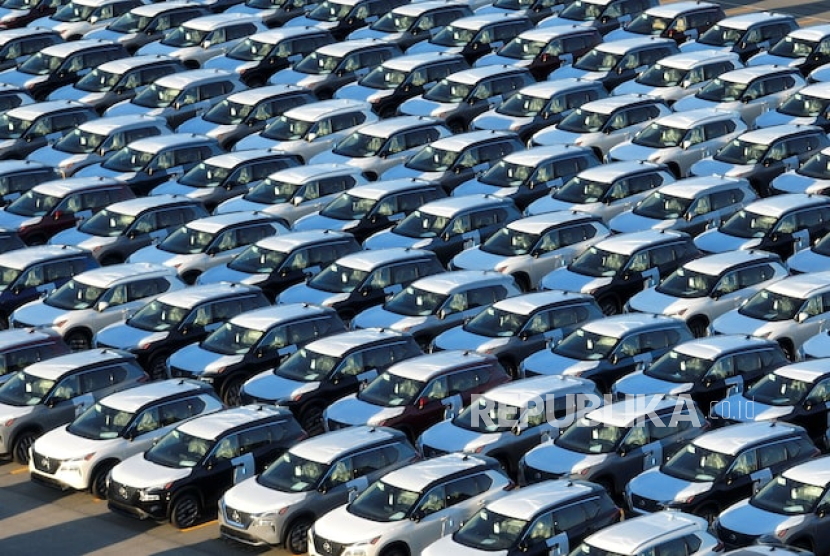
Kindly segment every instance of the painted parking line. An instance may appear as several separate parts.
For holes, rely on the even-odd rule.
[[[215,525],[218,521],[219,520],[215,519],[214,520],[204,523],[180,530],[181,533],[184,533],[197,530],[199,529],[206,528],[204,527]]]
[[[22,466],[14,469],[10,471],[10,474],[13,475],[21,474],[25,472],[28,472],[28,466]]]

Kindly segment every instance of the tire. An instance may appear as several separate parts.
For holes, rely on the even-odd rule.
[[[31,236],[26,243],[30,246],[34,246],[45,245],[47,242],[47,237],[41,234],[36,234],[38,235]]]
[[[199,500],[192,494],[185,494],[176,498],[171,506],[170,519],[171,524],[178,529],[184,529],[192,526],[196,524],[200,516],[201,512]]]
[[[321,100],[325,100],[332,99],[334,94],[335,93],[331,90],[327,89],[323,89],[319,91],[318,91],[316,96]]]
[[[29,461],[29,450],[35,441],[40,436],[34,431],[31,430],[23,432],[18,435],[13,444],[13,456],[15,461],[20,464],[27,465]]]
[[[681,173],[680,167],[675,163],[668,163],[668,168],[677,179],[680,179],[684,177]]]
[[[158,354],[151,357],[148,362],[147,371],[150,376],[151,380],[162,380],[168,378],[168,370],[166,364],[167,354]]]
[[[191,270],[184,273],[181,278],[187,285],[194,285],[199,276],[200,276],[201,272],[195,270]]]
[[[9,327],[8,316],[2,313],[0,313],[0,330],[7,330]]]
[[[322,415],[323,417],[323,408],[321,405],[313,404],[303,410],[300,415],[300,423],[303,429],[310,435],[322,434],[323,430]]]
[[[598,302],[603,314],[607,316],[615,315],[620,313],[620,309],[619,304],[615,298],[611,296],[602,297]]]
[[[107,478],[110,472],[115,465],[114,461],[100,464],[93,474],[90,481],[90,492],[96,499],[107,500]]]
[[[245,379],[242,377],[233,377],[228,380],[223,387],[222,390],[221,396],[224,403],[229,406],[237,406],[241,404],[241,392]]]
[[[458,120],[454,120],[447,123],[447,127],[448,127],[452,134],[457,134],[462,133],[466,131],[466,127],[462,121]]]
[[[308,518],[300,518],[291,523],[286,533],[285,542],[285,548],[293,554],[305,554],[308,548],[307,533],[313,522]]]
[[[69,346],[70,350],[74,352],[87,350],[91,348],[92,339],[90,334],[88,332],[81,330],[71,330],[65,337],[65,343]]]
[[[697,316],[699,317],[695,317],[689,321],[688,326],[691,331],[696,338],[701,338],[706,336],[709,323],[705,317]]]

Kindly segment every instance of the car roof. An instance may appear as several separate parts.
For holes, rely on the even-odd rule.
[[[540,234],[552,228],[575,222],[594,222],[601,225],[601,222],[597,216],[591,214],[572,211],[561,210],[548,213],[542,213],[534,216],[526,217],[507,223],[505,227],[509,229],[531,234]]]
[[[0,254],[0,266],[22,270],[33,264],[43,261],[73,255],[87,254],[89,252],[73,246],[57,245],[41,245],[39,246],[31,246],[20,249],[10,251]]]
[[[619,234],[603,239],[595,246],[619,254],[629,255],[646,246],[665,241],[676,240],[683,238],[685,234],[668,230],[647,230],[643,231]]]
[[[661,193],[687,199],[693,199],[714,190],[720,189],[728,186],[741,185],[748,188],[750,183],[743,179],[724,176],[701,176],[682,179],[662,186],[658,189]]]
[[[663,125],[685,129],[687,129],[705,122],[729,119],[740,119],[740,114],[735,111],[726,111],[715,108],[703,108],[701,109],[692,110],[681,112],[673,112],[667,115],[659,117],[655,122]]]
[[[181,26],[193,29],[205,31],[211,31],[218,28],[243,23],[257,23],[261,22],[261,18],[257,15],[253,14],[233,13],[221,13],[203,16],[191,19],[181,24]]]
[[[80,39],[82,40],[64,42],[48,46],[40,51],[45,55],[54,56],[60,58],[64,58],[76,52],[89,48],[97,46],[113,45],[117,44],[110,41],[91,39]]]
[[[406,191],[415,188],[421,189],[422,188],[433,186],[431,182],[415,178],[399,178],[401,179],[384,180],[373,182],[363,185],[356,186],[346,191],[347,194],[356,197],[378,200],[387,195],[394,193]]]
[[[131,115],[127,115],[97,118],[83,123],[76,127],[82,130],[99,134],[106,135],[125,128],[129,128],[149,126],[153,125],[167,127],[166,120],[161,117],[144,114],[135,114]]]
[[[749,142],[763,144],[770,144],[777,139],[801,132],[806,132],[810,131],[823,134],[822,129],[817,126],[794,124],[782,124],[758,129],[745,132],[739,138]],[[775,196],[776,199],[781,196]]]
[[[325,163],[318,164],[302,165],[294,167],[282,169],[269,175],[267,178],[284,181],[294,184],[302,184],[312,180],[334,174],[338,175],[357,174],[361,174],[362,170],[353,166],[343,164]]]
[[[71,100],[55,100],[53,101],[44,101],[31,104],[23,105],[8,110],[5,114],[23,119],[32,120],[43,115],[64,110],[68,108],[85,108],[90,109],[89,105]]]
[[[284,253],[290,252],[299,247],[328,240],[345,239],[352,237],[351,234],[331,230],[315,229],[316,230],[301,231],[271,236],[262,239],[256,242],[256,245],[263,248]]]
[[[110,349],[95,349],[71,353],[37,362],[26,367],[25,372],[30,375],[49,380],[56,380],[70,371],[91,365],[98,364],[119,360],[130,355],[126,352]]]
[[[284,113],[285,117],[297,118],[307,122],[314,121],[345,111],[363,110],[369,112],[371,108],[369,104],[365,102],[349,99],[333,99],[329,100],[324,100],[296,107],[289,110]]]
[[[345,255],[336,261],[338,265],[365,270],[372,270],[378,266],[394,262],[410,260],[414,261],[423,258],[432,258],[436,255],[432,251],[408,248],[387,248],[385,249],[362,251]]]
[[[137,55],[124,58],[120,58],[103,63],[97,68],[103,71],[117,73],[124,73],[133,69],[139,67],[160,62],[169,62],[180,63],[177,59],[164,55]]]
[[[625,54],[634,49],[649,45],[655,46],[666,45],[677,45],[673,39],[654,36],[643,36],[633,38],[603,42],[594,47],[595,50],[617,54]]]
[[[769,340],[752,336],[744,335],[719,335],[695,339],[676,345],[673,349],[678,352],[684,354],[711,360],[715,359],[725,353],[743,349],[767,347],[776,345]]]
[[[354,51],[372,46],[384,46],[390,48],[395,48],[395,45],[381,40],[371,39],[353,39],[324,45],[318,48],[315,52],[332,56],[343,56]]]
[[[448,295],[460,289],[463,291],[475,287],[482,287],[487,284],[512,282],[512,278],[496,271],[488,270],[455,270],[427,276],[419,279],[412,284],[413,287],[444,295]]]
[[[149,209],[159,208],[175,204],[197,205],[197,202],[183,196],[163,194],[125,200],[109,205],[106,209],[117,213],[135,216]]]
[[[497,12],[499,13],[480,14],[476,14],[457,19],[450,24],[454,27],[473,30],[477,30],[489,24],[501,21],[518,20],[522,20],[527,19],[525,15],[520,13],[511,13]]]
[[[683,533],[702,532],[706,531],[707,527],[705,520],[699,517],[684,513],[666,510],[629,519],[605,528],[587,538],[585,543],[617,554],[634,555],[658,540],[676,538],[680,537]]]
[[[717,8],[718,5],[706,2],[690,1],[685,1],[683,2],[678,2],[665,5],[659,5],[646,10],[646,14],[662,17],[674,17],[689,11],[695,11],[701,8]]]
[[[419,492],[439,480],[456,474],[474,470],[480,467],[491,467],[491,461],[474,455],[455,453],[445,455],[427,460],[419,461],[389,473],[382,478],[383,482],[406,490]]]
[[[598,488],[595,484],[582,481],[562,480],[552,480],[530,485],[489,503],[486,509],[504,516],[531,522],[535,516],[542,512],[569,501],[598,492]]]
[[[752,262],[773,261],[780,262],[777,257],[768,252],[747,250],[734,250],[721,253],[718,253],[691,260],[684,264],[684,268],[712,276],[717,276],[732,268]]]
[[[754,80],[761,77],[767,76],[772,73],[796,73],[797,69],[784,66],[762,65],[741,68],[726,72],[718,76],[720,79],[736,83],[749,83]]]
[[[555,395],[578,392],[585,393],[593,393],[597,390],[592,380],[558,374],[556,375],[541,375],[504,384],[488,390],[483,396],[487,399],[499,404],[503,404],[523,408],[535,400],[539,400],[540,396]]]
[[[820,272],[814,272],[790,276],[773,283],[766,287],[767,290],[774,292],[805,299],[814,294],[826,290],[830,290],[830,271],[824,271]]]
[[[45,169],[50,168],[54,169],[54,167],[44,163],[38,162],[28,159],[8,159],[0,161],[0,175],[6,175],[4,174],[34,169]]]
[[[61,198],[74,193],[100,187],[123,186],[123,184],[114,180],[101,177],[71,177],[58,180],[52,180],[44,182],[33,187],[32,189],[40,193],[46,194]]]
[[[420,207],[421,213],[431,214],[450,218],[462,212],[469,210],[493,210],[500,206],[513,205],[513,201],[509,199],[485,194],[472,194],[456,197],[451,197],[443,198],[428,202]]]
[[[442,149],[450,151],[460,151],[478,143],[494,139],[505,139],[514,138],[517,136],[510,132],[491,130],[481,130],[477,131],[472,131],[438,139],[429,144],[436,149]]]
[[[669,396],[662,394],[654,394],[640,397],[636,399],[624,399],[615,403],[602,406],[589,412],[586,416],[590,420],[607,424],[618,427],[629,427],[657,412],[675,408],[681,405],[692,408],[693,402],[688,398]]]
[[[217,283],[191,286],[184,289],[166,293],[158,298],[161,301],[178,307],[187,308],[191,308],[205,301],[242,293],[252,293],[261,291],[258,288],[235,283],[223,282]]]
[[[821,24],[823,25],[818,25],[801,28],[798,28],[790,32],[787,36],[810,41],[820,41],[826,37],[830,36],[830,24]]]
[[[816,486],[825,487],[830,484],[830,456],[825,456],[807,461],[789,468],[782,473],[783,477]]]
[[[16,39],[33,36],[48,35],[58,35],[57,31],[43,27],[22,27],[18,28],[4,29],[0,30],[0,45],[4,45],[8,42]]]
[[[234,74],[225,70],[215,69],[206,69],[192,69],[162,76],[155,80],[154,84],[160,87],[166,87],[180,90],[190,86],[195,83],[203,81],[208,81],[225,78],[235,78]]]
[[[235,168],[239,165],[263,159],[270,159],[285,154],[277,150],[267,149],[249,149],[237,151],[227,152],[212,156],[202,162],[206,164],[229,169]]]
[[[641,102],[654,103],[659,103],[660,99],[632,94],[613,96],[595,100],[584,104],[580,108],[598,113],[609,114],[618,109],[629,106],[632,104]]]
[[[501,75],[511,73],[527,73],[526,69],[515,66],[503,65],[489,65],[458,71],[445,77],[449,81],[470,85],[474,85],[486,78],[497,75]]]
[[[593,33],[596,29],[579,25],[557,25],[553,26],[540,28],[534,28],[527,31],[523,31],[519,36],[523,39],[544,42],[548,42],[553,39],[573,34],[584,33]]]
[[[565,91],[587,88],[594,88],[599,89],[603,88],[601,83],[596,81],[590,81],[577,78],[564,78],[551,81],[544,81],[528,85],[520,89],[520,93],[540,98],[549,98],[558,93]]]
[[[393,429],[381,427],[355,426],[325,433],[302,441],[290,448],[290,453],[308,460],[329,464],[346,454],[354,452],[381,443],[402,440],[401,433]]]
[[[256,33],[247,37],[250,40],[268,44],[276,44],[281,41],[288,38],[300,37],[306,35],[324,33],[328,32],[326,30],[315,26],[298,26],[294,27],[282,27],[270,29]]]
[[[169,379],[167,380],[148,383],[112,394],[102,399],[101,404],[114,409],[134,413],[150,403],[178,394],[190,392],[194,393],[203,392],[210,392],[201,381],[177,379]]]
[[[601,164],[597,166],[589,167],[579,173],[580,178],[607,183],[611,183],[621,178],[629,175],[651,170],[652,171],[666,170],[666,168],[658,164],[641,160],[634,160],[630,161],[623,161]]]
[[[732,61],[740,63],[739,57],[736,53],[711,50],[700,50],[702,51],[683,52],[662,58],[659,62],[662,66],[666,66],[679,69],[688,70],[698,66],[713,63],[727,61]]]
[[[308,89],[296,85],[286,84],[274,84],[235,92],[227,97],[228,100],[247,105],[253,105],[263,100],[270,98],[279,96],[289,92],[304,92],[311,94]]]
[[[360,133],[377,137],[388,137],[399,132],[416,127],[433,126],[443,125],[441,121],[432,118],[421,116],[398,116],[370,123],[363,126],[359,129]]]
[[[551,160],[567,155],[591,155],[590,149],[569,144],[559,144],[557,145],[532,147],[528,149],[507,154],[503,158],[506,162],[519,163],[530,166],[537,166],[542,163]]]
[[[745,209],[755,213],[778,218],[793,210],[807,207],[824,205],[830,202],[830,198],[824,196],[799,193],[787,193],[755,201],[746,206]]]
[[[107,288],[117,283],[125,280],[130,281],[145,278],[149,275],[160,275],[172,278],[177,276],[175,269],[164,265],[144,262],[137,263],[126,263],[106,266],[89,270],[75,276],[74,279],[83,283],[97,287]]]
[[[387,369],[386,373],[418,381],[427,381],[438,375],[453,371],[459,367],[465,367],[469,365],[496,361],[493,357],[475,352],[456,350],[447,350],[414,357],[395,364]]]
[[[817,359],[799,362],[775,369],[774,374],[780,375],[784,377],[809,383],[813,383],[826,376],[830,372],[825,359]]]
[[[155,153],[159,152],[166,148],[186,146],[190,144],[209,142],[210,143],[216,141],[206,136],[189,133],[173,133],[144,138],[133,141],[129,143],[129,147],[142,152]]]
[[[571,301],[591,301],[592,295],[575,292],[557,291],[540,291],[528,293],[498,301],[493,306],[497,308],[519,314],[529,315],[536,311],[540,308]]]
[[[793,19],[792,15],[772,12],[754,12],[750,13],[737,15],[725,18],[715,24],[727,27],[744,30],[755,24],[760,23],[768,22],[780,19]]]
[[[693,444],[702,448],[716,452],[735,456],[743,450],[760,442],[789,437],[804,430],[800,427],[787,423],[772,421],[740,422],[723,428],[713,430],[705,433],[692,440]]]
[[[332,309],[306,303],[292,303],[281,305],[269,306],[245,312],[230,319],[232,324],[260,331],[266,331],[278,324],[298,318],[309,316],[330,315],[334,314]]]
[[[204,439],[216,439],[226,431],[238,427],[272,417],[283,415],[288,419],[291,415],[289,409],[274,406],[256,405],[247,405],[224,410],[214,413],[200,416],[185,422],[177,427],[181,432]]]
[[[344,356],[351,349],[375,342],[396,339],[406,337],[402,334],[388,329],[372,328],[366,328],[343,332],[324,337],[307,344],[307,349],[322,354],[334,356]]]
[[[427,53],[405,54],[401,56],[396,56],[384,61],[381,65],[385,68],[393,69],[403,71],[410,71],[423,65],[430,64],[447,60],[457,60],[462,61],[463,57],[459,54],[447,52],[431,52]],[[422,6],[423,2],[414,4],[401,6],[408,7]]]
[[[637,330],[646,327],[661,327],[668,326],[673,327],[682,325],[683,321],[674,318],[661,315],[642,313],[627,313],[629,314],[617,315],[608,317],[588,322],[583,325],[584,329],[600,334],[617,338],[621,338],[626,334],[633,330]]]
[[[49,339],[57,340],[61,337],[50,328],[10,328],[0,332],[0,352],[4,352],[18,346],[25,346],[31,344],[36,344]]]

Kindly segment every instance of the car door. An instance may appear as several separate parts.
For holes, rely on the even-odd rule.
[[[830,378],[825,378],[816,383],[805,398],[801,407],[796,407],[794,411],[794,418],[789,420],[807,429],[810,438],[819,439],[830,439],[830,402]]]
[[[526,529],[524,536],[519,540],[518,547],[520,552],[529,556],[560,556],[569,552],[568,534],[561,530],[557,533],[554,522],[555,520],[553,512],[547,511],[536,517]]]
[[[50,430],[62,424],[68,423],[92,405],[95,399],[91,391],[83,391],[78,372],[60,379],[54,387],[44,404],[50,409],[39,417],[39,423],[43,430]]]

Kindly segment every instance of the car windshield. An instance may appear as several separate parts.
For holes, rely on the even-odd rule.
[[[596,547],[584,542],[571,551],[568,556],[624,556],[621,554],[605,549]]]
[[[315,382],[320,381],[336,368],[342,360],[342,357],[328,355],[312,351],[306,348],[302,348],[290,356],[277,368],[273,371],[275,375],[295,381],[304,382]]]
[[[512,337],[518,334],[529,318],[529,316],[510,312],[494,306],[489,306],[465,324],[463,325],[463,329],[474,334],[487,337]]]
[[[416,238],[432,238],[440,236],[450,222],[450,217],[427,213],[420,210],[416,210],[408,215],[398,224],[393,229],[394,233],[407,237]]]
[[[778,217],[760,214],[747,210],[740,210],[723,223],[719,229],[723,233],[734,236],[748,239],[751,238],[763,238],[774,228],[778,221]]]
[[[53,148],[59,151],[74,154],[86,154],[93,153],[107,139],[107,135],[99,134],[91,132],[78,128],[74,128],[73,130],[65,135],[54,144]]]
[[[230,168],[219,166],[205,162],[201,162],[184,174],[179,180],[180,183],[187,186],[199,188],[209,188],[221,186],[234,170],[234,168]]]
[[[740,165],[751,165],[761,163],[770,147],[770,144],[758,143],[753,143],[740,138],[736,138],[722,148],[715,154],[714,159],[725,163]]]
[[[411,404],[424,388],[425,382],[386,372],[380,375],[366,386],[358,395],[358,399],[374,405],[385,407],[398,407]]]
[[[255,329],[247,328],[230,322],[226,322],[202,341],[201,346],[205,350],[225,355],[240,355],[248,353],[252,347],[256,345],[264,333],[264,331]]]
[[[803,58],[809,56],[814,50],[820,42],[797,38],[787,35],[770,48],[769,54],[792,59],[797,58]]]
[[[541,237],[541,235],[519,231],[509,228],[502,228],[487,239],[480,248],[481,251],[496,255],[508,257],[526,255],[530,253]]]
[[[426,92],[422,97],[426,99],[441,103],[461,103],[468,97],[472,89],[472,85],[457,82],[446,79],[442,79]]]
[[[142,90],[135,96],[131,102],[136,105],[148,108],[162,108],[170,106],[174,102],[182,90],[170,87],[167,87],[154,83]]]
[[[585,329],[578,329],[570,334],[554,347],[552,352],[567,358],[585,361],[592,361],[604,359],[609,356],[619,342],[620,338],[598,334]]]
[[[135,221],[135,216],[116,212],[108,209],[103,209],[81,223],[79,227],[79,231],[91,235],[102,237],[115,237],[120,235]]]
[[[615,54],[603,51],[598,49],[594,49],[580,58],[573,64],[575,68],[591,72],[607,72],[613,70],[622,58],[623,54]]]
[[[64,58],[38,52],[30,57],[21,64],[18,69],[20,72],[32,75],[45,75],[56,72],[61,66],[64,61]]]
[[[632,212],[637,215],[660,220],[681,218],[688,210],[694,200],[693,198],[680,197],[658,191],[654,191],[635,207]]]
[[[228,268],[244,273],[269,274],[278,269],[284,263],[288,253],[267,249],[257,245],[250,245],[228,264]]]
[[[371,157],[377,155],[383,147],[385,143],[385,138],[365,133],[359,131],[355,131],[343,139],[334,147],[333,152],[340,155],[353,158]]]
[[[288,451],[267,467],[263,473],[257,477],[256,482],[265,487],[282,492],[306,492],[316,489],[320,481],[330,469],[330,465],[306,459],[296,455]]]
[[[750,498],[749,503],[757,508],[783,515],[802,515],[812,513],[823,496],[825,491],[824,487],[798,481],[782,476],[778,476],[763,486],[757,494]]]
[[[88,309],[94,306],[98,300],[107,290],[106,288],[94,286],[80,281],[76,279],[72,279],[51,292],[43,301],[46,305],[62,309],[71,310],[79,310]]]
[[[318,52],[312,52],[294,65],[293,68],[296,71],[307,74],[320,75],[326,75],[332,73],[336,69],[342,58],[329,55]]]
[[[712,482],[721,477],[729,468],[734,460],[735,456],[714,451],[692,444],[688,444],[662,466],[661,471],[670,476],[693,482]]]
[[[278,141],[294,141],[302,139],[311,129],[315,122],[284,115],[281,115],[275,120],[263,131],[261,135],[266,138]]]
[[[571,3],[560,13],[558,17],[575,21],[591,21],[595,20],[601,16],[605,6],[601,4],[584,2],[580,0]]]
[[[799,168],[795,171],[799,174],[809,177],[821,179],[830,179],[830,154],[819,152],[811,157]]]
[[[698,38],[696,42],[706,45],[720,47],[732,47],[740,41],[743,35],[743,31],[737,29],[715,24]]]
[[[817,117],[827,112],[830,105],[830,98],[822,98],[808,95],[801,92],[797,92],[787,97],[777,109],[778,112],[788,115],[798,117]]]
[[[27,130],[33,125],[34,121],[14,116],[6,112],[0,115],[0,139],[17,139],[23,137]]]
[[[654,15],[647,13],[641,13],[625,26],[625,30],[629,32],[645,35],[659,35],[665,31],[672,25],[673,19],[669,17],[663,17]]]
[[[313,9],[306,15],[309,19],[326,22],[336,22],[346,18],[349,14],[353,7],[353,4],[349,3],[344,4],[333,2],[329,0],[324,0]]]
[[[452,25],[448,25],[442,29],[433,37],[428,41],[434,44],[442,46],[454,47],[465,46],[473,40],[476,34],[475,30],[458,27]]]
[[[243,123],[253,110],[254,105],[244,104],[227,99],[224,99],[212,107],[204,114],[203,119],[208,122],[223,125],[237,125]]]
[[[566,429],[555,441],[557,446],[575,452],[589,454],[606,454],[615,451],[630,428],[617,426],[597,421],[584,417]]]
[[[95,5],[86,5],[69,2],[69,3],[59,8],[51,17],[52,20],[63,22],[76,22],[85,21],[89,19],[95,9]]]
[[[536,168],[531,165],[525,165],[512,162],[502,159],[495,164],[479,176],[478,180],[483,183],[500,187],[518,187],[528,182],[529,178],[535,173]]]
[[[426,316],[435,314],[447,299],[447,295],[426,290],[410,285],[396,294],[384,304],[384,309],[390,312],[401,315],[410,316]]]
[[[188,434],[178,429],[174,429],[165,435],[145,453],[144,459],[165,467],[176,468],[192,468],[199,464],[212,448],[216,441]]]
[[[137,33],[145,30],[149,24],[153,21],[153,17],[138,15],[132,12],[127,12],[119,17],[107,26],[108,30],[118,33],[127,34]]]
[[[719,278],[717,275],[706,274],[682,267],[680,267],[671,274],[656,287],[656,291],[669,296],[689,299],[705,297],[710,293],[717,283]]]
[[[0,291],[5,290],[15,282],[22,272],[22,270],[18,268],[14,268],[5,266],[0,266]]]
[[[129,146],[125,146],[116,152],[101,165],[104,168],[119,172],[140,172],[154,159],[155,153],[151,152],[137,150]]]
[[[96,403],[80,415],[68,426],[67,431],[71,434],[89,439],[100,440],[116,438],[121,436],[133,418],[135,414],[130,412],[116,409],[100,403]]]
[[[506,115],[517,117],[534,117],[541,113],[545,107],[548,99],[538,97],[519,92],[505,100],[496,108],[495,112]],[[551,113],[555,111],[551,107]],[[562,112],[559,110],[554,112],[556,113]]]
[[[577,176],[571,179],[560,188],[554,191],[552,198],[565,202],[581,204],[600,202],[611,188],[613,184],[608,182],[601,182]]]
[[[796,406],[805,397],[812,387],[811,383],[774,373],[769,373],[746,391],[745,396],[748,400],[752,400],[759,403],[775,406]]]
[[[35,190],[30,190],[10,204],[5,210],[10,213],[22,216],[33,217],[41,217],[51,212],[63,198],[39,192]]]
[[[273,43],[265,42],[249,37],[238,43],[228,52],[227,57],[233,59],[244,61],[259,61],[264,59],[275,46]]]
[[[180,26],[167,33],[165,37],[160,41],[163,45],[179,48],[198,46],[205,40],[210,31],[202,31],[188,27]]]
[[[403,71],[386,68],[382,66],[381,65],[369,72],[366,76],[360,79],[359,84],[371,88],[381,90],[390,90],[395,89],[406,81],[408,73]]]
[[[601,131],[610,117],[610,114],[606,114],[595,112],[581,108],[580,107],[566,116],[556,127],[565,131],[577,133],[595,133]]]
[[[311,279],[307,284],[313,288],[334,293],[350,293],[367,279],[369,275],[368,271],[352,268],[335,263],[333,263]]]
[[[748,86],[748,83],[734,82],[720,78],[716,78],[704,86],[696,95],[700,99],[719,103],[728,102],[734,102],[739,100]]]
[[[653,122],[637,133],[632,140],[632,143],[652,148],[666,148],[679,146],[685,137],[687,130],[680,128],[665,125],[655,122]]]
[[[75,84],[75,88],[87,92],[106,92],[111,90],[119,81],[124,74],[106,71],[97,68],[83,77]]]
[[[815,253],[826,256],[830,256],[830,234],[828,234],[823,237],[814,245],[812,249]]]
[[[504,403],[494,403],[482,396],[480,396],[451,421],[454,425],[467,430],[482,433],[488,433],[507,432],[518,422],[521,415],[522,408]]]
[[[190,309],[169,304],[156,299],[139,309],[127,322],[130,326],[144,330],[156,332],[167,331],[179,325],[189,313]]]
[[[55,385],[55,381],[28,374],[23,371],[20,371],[15,374],[7,381],[0,386],[0,403],[13,406],[29,406],[38,405],[49,393]]]
[[[4,8],[11,10],[22,10],[35,7],[41,0],[4,0],[0,5]]]
[[[374,207],[378,201],[372,198],[356,196],[349,193],[343,193],[334,199],[326,206],[321,210],[320,215],[334,219],[347,221],[363,219]]]
[[[800,298],[789,296],[769,290],[762,290],[751,297],[739,308],[739,313],[746,316],[757,319],[772,322],[784,321],[794,319],[797,314],[803,305],[805,300]]]
[[[493,512],[487,509],[482,509],[452,535],[453,540],[459,544],[483,551],[506,551],[515,545],[530,522]]]
[[[529,39],[520,36],[515,38],[502,47],[498,52],[498,55],[513,59],[519,59],[523,60],[532,59],[541,53],[546,46],[545,42]]]
[[[347,511],[352,514],[375,522],[387,522],[400,521],[408,517],[418,501],[421,495],[417,492],[406,490],[379,480],[374,483],[366,490],[357,497],[355,501],[346,507]]]
[[[624,267],[630,258],[626,255],[609,251],[592,246],[578,257],[568,266],[569,270],[580,274],[597,277],[615,277]]]
[[[695,383],[704,377],[714,363],[714,360],[707,359],[672,350],[658,359],[642,372],[647,376],[673,383]]]
[[[454,151],[436,148],[430,144],[416,153],[405,165],[409,168],[424,172],[443,172],[448,170],[453,166],[460,155],[459,151]]]
[[[388,33],[404,32],[408,30],[416,20],[417,17],[400,14],[393,11],[384,15],[369,27],[373,30]]]
[[[643,71],[635,80],[639,83],[647,86],[662,87],[671,87],[679,85],[685,78],[689,71],[662,65],[658,63]]]
[[[174,253],[178,255],[194,255],[197,253],[204,253],[216,236],[216,233],[205,232],[187,226],[183,226],[168,236],[159,244],[158,248],[169,253]]]

